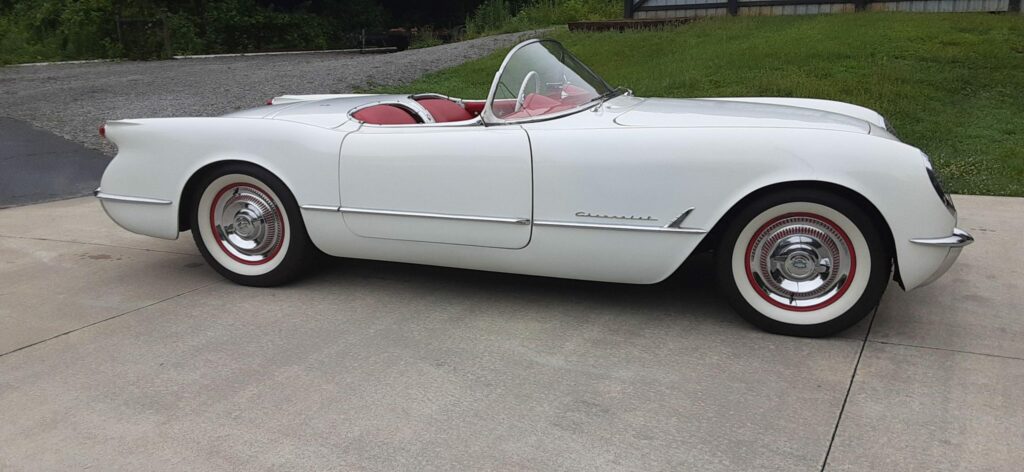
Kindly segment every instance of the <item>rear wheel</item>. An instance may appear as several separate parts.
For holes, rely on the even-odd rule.
[[[891,265],[891,256],[879,230],[865,211],[849,200],[821,190],[801,189],[769,194],[741,210],[726,229],[717,252],[717,267],[720,286],[737,312],[751,323],[770,332],[799,336],[827,336],[848,328],[862,319],[877,305],[888,282]]]
[[[209,264],[223,276],[239,284],[257,286],[271,286],[283,284],[299,276],[312,258],[314,247],[308,237],[294,198],[282,182],[266,170],[255,166],[243,164],[229,164],[207,174],[202,178],[192,199],[191,224],[193,236],[200,251]]]

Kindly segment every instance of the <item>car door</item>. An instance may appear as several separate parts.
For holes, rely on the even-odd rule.
[[[344,139],[340,160],[340,195],[343,218],[351,231],[364,237],[515,249],[525,247],[531,238],[532,200],[532,165],[530,146],[526,132],[520,126],[452,126],[422,124],[410,126],[385,126],[365,125]]]

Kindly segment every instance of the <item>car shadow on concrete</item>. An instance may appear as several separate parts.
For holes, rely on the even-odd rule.
[[[329,257],[323,257],[317,267],[304,277],[286,287],[298,289],[328,290],[340,284],[355,284],[370,278],[415,287],[412,291],[432,298],[455,297],[459,299],[472,298],[487,301],[481,306],[502,305],[526,312],[554,310],[580,317],[607,315],[626,318],[639,323],[644,318],[670,317],[695,328],[700,325],[715,325],[728,331],[759,335],[765,334],[745,321],[735,312],[719,289],[715,275],[714,256],[710,251],[692,254],[672,275],[659,283],[646,285],[597,282],[451,268],[413,264]],[[864,341],[875,314],[874,309],[862,321],[830,338]]]
[[[700,253],[693,255],[669,277],[659,283],[648,285],[639,285],[597,282],[460,269],[401,263],[325,257],[317,269],[291,286],[310,287],[349,283],[355,280],[378,279],[405,284],[416,285],[439,296],[475,296],[491,298],[497,303],[532,299],[542,304],[563,303],[568,306],[581,304],[615,309],[618,313],[640,313],[659,316],[699,316],[701,320],[737,325],[743,329],[753,329],[734,314],[723,296],[719,294],[714,276],[713,256],[709,253]]]

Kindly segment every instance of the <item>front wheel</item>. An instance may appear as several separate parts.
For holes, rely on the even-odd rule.
[[[867,213],[855,203],[831,193],[807,189],[773,193],[759,199],[739,212],[724,233],[717,252],[717,268],[720,286],[737,312],[752,324],[771,332],[788,335],[814,337],[831,335],[849,327],[861,320],[877,305],[888,282],[891,266],[891,257],[881,233]]]
[[[203,176],[192,198],[191,229],[197,246],[208,263],[224,277],[242,285],[271,286],[283,284],[299,276],[308,264],[315,250],[308,237],[295,199],[285,185],[271,173],[259,167],[242,164],[229,164]]]

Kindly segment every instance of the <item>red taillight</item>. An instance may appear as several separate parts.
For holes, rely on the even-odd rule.
[[[106,134],[106,125],[105,123],[103,124],[98,127],[99,135],[103,138],[105,138]]]
[[[265,104],[269,106],[269,105],[273,105],[273,98],[271,98],[266,100]]]

